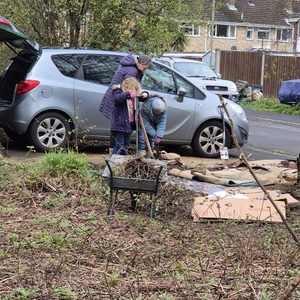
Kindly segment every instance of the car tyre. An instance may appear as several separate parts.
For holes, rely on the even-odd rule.
[[[53,112],[49,112],[41,115],[35,118],[30,128],[29,134],[33,144],[36,147],[37,151],[48,152],[54,149],[62,148],[66,147],[67,143],[70,138],[70,134],[71,128],[70,124],[67,120],[66,117],[58,113]]]
[[[201,125],[196,132],[192,143],[192,147],[195,152],[201,157],[208,158],[216,158],[220,157],[220,151],[223,146],[228,147],[230,139],[230,134],[228,128],[225,127],[225,146],[223,143],[223,123],[216,121],[210,121]]]

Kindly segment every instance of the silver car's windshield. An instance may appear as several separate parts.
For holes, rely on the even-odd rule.
[[[218,78],[217,74],[208,66],[205,64],[194,62],[196,63],[190,62],[175,62],[173,66],[174,69],[178,71],[184,75],[188,77],[203,77],[214,78]]]

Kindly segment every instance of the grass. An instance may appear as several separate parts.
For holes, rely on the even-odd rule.
[[[279,100],[277,98],[267,99],[269,98],[265,98],[255,101],[242,100],[238,103],[243,107],[244,107],[260,111],[276,113],[281,114],[296,115],[300,115],[300,104],[299,104],[292,106],[284,104],[281,104]]]
[[[106,216],[108,193],[108,187],[101,177],[105,164],[90,165],[84,156],[74,153],[60,152],[46,154],[41,162],[34,166],[25,164],[17,165],[3,164],[0,169],[1,196],[0,211],[0,299],[45,299],[49,300],[64,299],[91,300],[106,299],[134,300],[221,299],[241,300],[262,299],[276,299],[297,274],[300,251],[282,224],[236,222],[236,221],[213,222],[205,221],[196,223],[191,220],[191,210],[195,195],[173,185],[172,180],[159,188],[159,194],[162,200],[156,220],[148,219],[149,203],[139,200],[139,211],[133,212],[129,209],[130,197],[125,193],[119,193],[115,216]],[[295,231],[299,231],[300,218],[297,209],[289,212],[289,220]],[[299,291],[295,290],[292,299],[300,299]]]

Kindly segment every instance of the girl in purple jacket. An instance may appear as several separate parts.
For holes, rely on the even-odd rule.
[[[140,84],[137,79],[133,77],[129,77],[123,81],[121,85],[114,85],[112,88],[113,104],[114,104],[111,116],[111,122],[110,129],[114,138],[114,146],[112,154],[127,155],[128,149],[130,145],[130,138],[132,131],[133,126],[135,119],[135,114],[134,109],[135,105],[136,97],[141,95],[141,88]]]

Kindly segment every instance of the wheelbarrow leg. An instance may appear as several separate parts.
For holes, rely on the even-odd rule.
[[[107,214],[110,215],[114,214],[115,204],[117,197],[118,191],[115,192],[115,197],[114,194],[113,196],[114,192],[112,188],[110,191],[110,196],[109,205],[108,209]]]
[[[150,203],[150,212],[149,214],[150,218],[155,218],[156,216],[156,198],[155,196],[153,200],[152,197],[152,193],[150,196],[151,205]]]
[[[139,195],[139,193],[134,193],[130,191],[131,201],[130,208],[134,211],[138,210],[137,209],[137,199]]]

